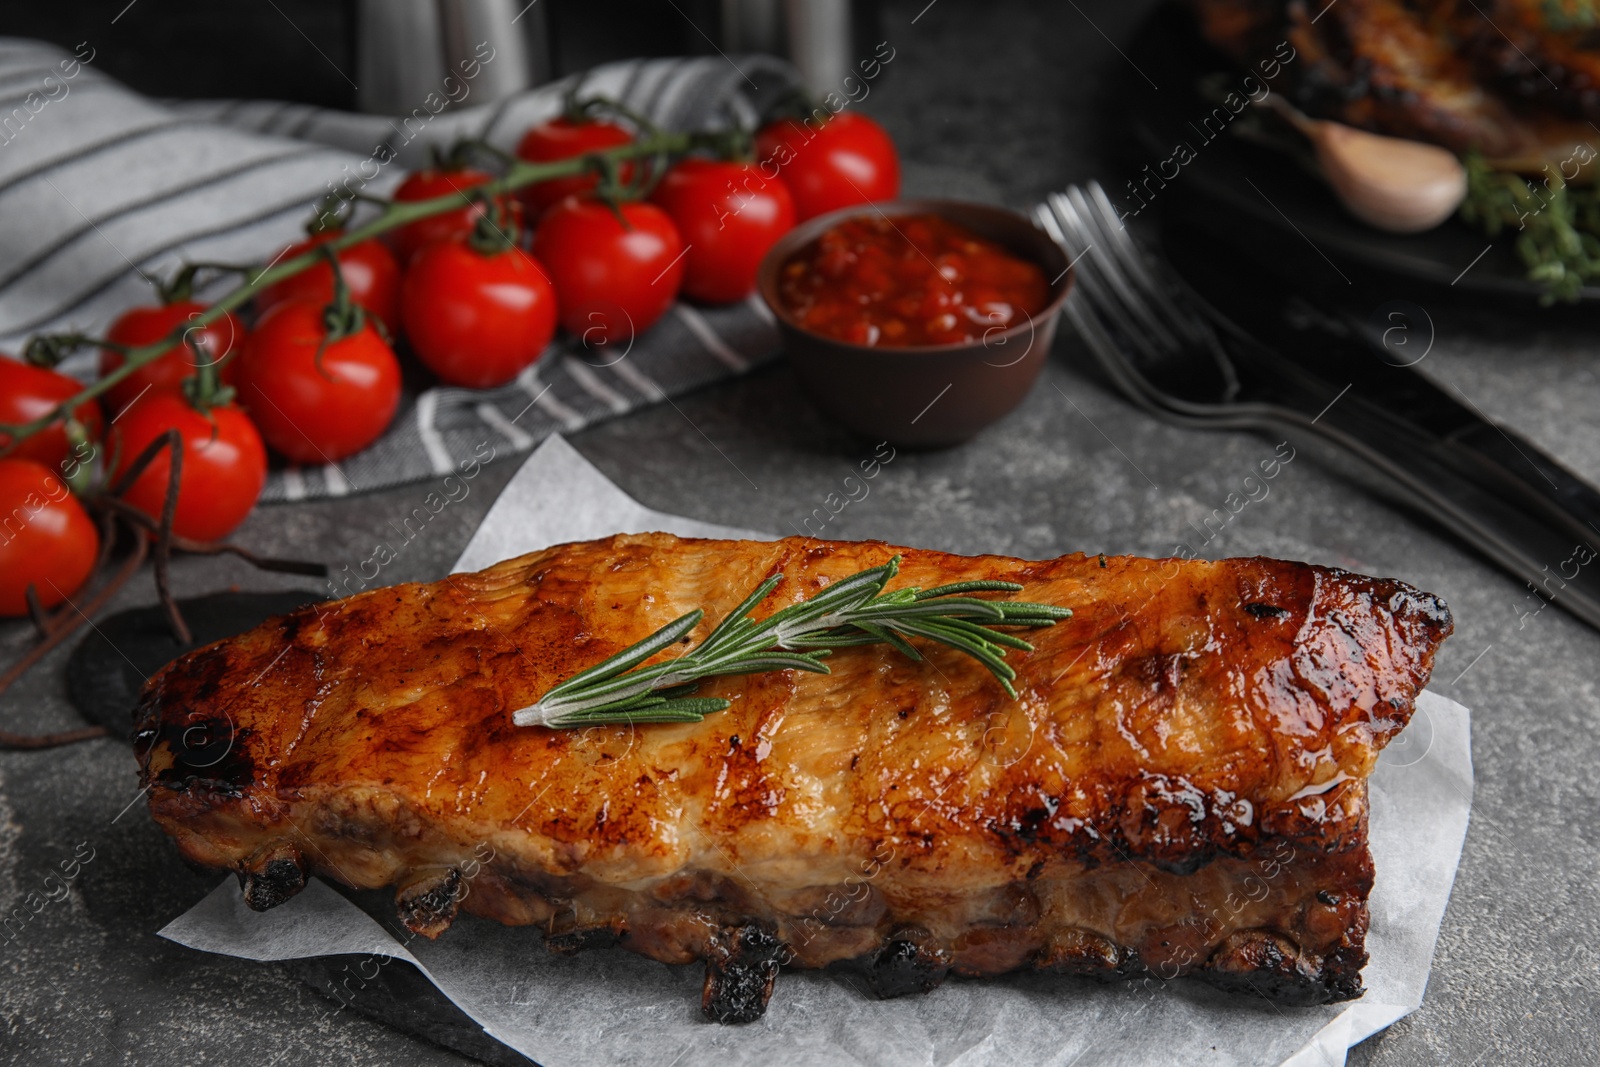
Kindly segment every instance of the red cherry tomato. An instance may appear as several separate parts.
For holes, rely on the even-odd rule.
[[[466,236],[426,246],[414,259],[405,277],[402,308],[407,336],[421,361],[448,384],[482,388],[504,384],[540,357],[555,332],[557,313],[556,293],[540,265],[517,247],[486,255],[474,248]]]
[[[359,332],[325,345],[324,304],[312,301],[295,301],[275,306],[257,326],[239,360],[238,396],[270,447],[294,462],[320,464],[336,461],[361,450],[378,438],[389,425],[400,401],[400,367],[392,350],[368,320]]]
[[[881,126],[863,114],[847,111],[835,115],[819,126],[794,119],[782,119],[764,126],[756,138],[756,153],[768,175],[775,170],[793,194],[798,222],[862,202],[893,200],[900,192],[900,166],[894,144]]]
[[[683,293],[693,299],[711,303],[731,303],[745,298],[754,290],[757,266],[778,238],[795,224],[793,199],[782,181],[764,177],[755,164],[724,162],[692,157],[682,160],[666,174],[651,199],[669,213],[688,249],[684,261]]]
[[[180,342],[151,362],[134,371],[111,388],[105,396],[114,416],[149,390],[179,392],[183,379],[194,373],[199,361],[186,342]],[[192,300],[180,300],[165,305],[134,307],[114,321],[107,335],[107,340],[130,347],[148,345],[162,340],[206,309],[206,305]],[[195,330],[189,335],[212,362],[221,361],[239,347],[245,337],[245,328],[233,313],[225,313],[221,319]],[[121,367],[124,361],[122,354],[110,349],[103,349],[99,361],[100,374],[104,376]],[[231,361],[220,368],[221,380],[231,383],[233,370]]]
[[[111,428],[114,454],[113,485],[149,443],[171,429],[177,429],[182,440],[183,458],[173,529],[178,535],[201,541],[215,541],[233,531],[251,511],[265,483],[267,458],[260,434],[245,413],[235,405],[219,405],[202,414],[178,393],[151,393],[121,414]],[[123,499],[150,517],[159,519],[166,497],[171,461],[171,449],[162,449],[123,495]]]
[[[668,214],[650,203],[632,202],[619,205],[626,227],[607,204],[591,199],[569,198],[550,210],[535,233],[533,252],[550,276],[558,297],[562,326],[589,345],[625,342],[649,327],[669,309],[680,288],[683,272],[682,241]]]
[[[374,239],[361,242],[339,253],[338,260],[352,300],[377,316],[387,326],[399,326],[398,307],[401,271],[394,255],[381,241]],[[332,266],[323,262],[273,285],[256,296],[258,307],[264,312],[278,304],[292,300],[308,300],[327,305],[333,298]],[[317,235],[291,246],[279,257],[279,261],[290,259],[340,236],[336,231]]]
[[[27,364],[0,354],[0,423],[21,424],[42,417],[63,401],[77,394],[83,388],[76,380],[48,369]],[[59,472],[71,448],[63,424],[56,423],[22,441],[8,457],[18,459],[30,459]],[[91,440],[100,438],[102,418],[98,404],[92,399],[74,409],[73,415],[83,424]],[[10,442],[10,435],[0,434],[0,450]]]
[[[55,471],[31,460],[9,458],[0,460],[0,512],[8,517],[0,536],[0,616],[22,616],[27,614],[26,589],[31,582],[43,608],[54,606],[73,594],[91,575],[99,552],[99,537],[94,524]]]
[[[533,126],[525,133],[516,150],[517,156],[527,161],[543,163],[558,161],[626,144],[633,140],[633,134],[622,126],[603,120],[573,121],[565,117],[559,117]],[[575,177],[555,179],[530,186],[522,190],[530,221],[538,221],[545,211],[568,196],[583,194],[595,189],[598,179],[596,175],[587,174]],[[619,177],[626,183],[632,173],[631,164],[625,163],[619,169]]]
[[[395,201],[416,201],[432,199],[455,192],[461,195],[464,204],[460,209],[424,219],[402,226],[390,235],[398,261],[403,265],[409,264],[415,253],[427,245],[462,234],[470,234],[478,217],[483,213],[481,202],[469,202],[467,198],[472,189],[492,180],[494,176],[484,171],[468,168],[450,170],[431,168],[411,173],[392,194]],[[514,200],[501,206],[520,215],[521,202]]]

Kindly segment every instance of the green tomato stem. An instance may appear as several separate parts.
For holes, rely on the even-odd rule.
[[[324,261],[325,249],[335,253],[416,221],[455,210],[462,206],[459,192],[452,192],[429,200],[406,202],[389,201],[379,216],[305,253],[271,265],[253,275],[160,341],[126,350],[123,364],[34,420],[21,424],[0,424],[0,434],[11,438],[6,450],[65,417],[83,403],[100,396],[140,368],[182,343],[185,332],[206,326],[248,303],[261,291]],[[598,157],[615,162],[685,153],[715,135],[699,133],[653,133],[628,144],[549,163],[513,162],[502,176],[475,189],[490,199],[543,181],[579,175],[593,168]],[[75,337],[73,347],[103,346],[101,339]]]

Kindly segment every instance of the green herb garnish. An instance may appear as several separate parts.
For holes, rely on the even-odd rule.
[[[1540,5],[1542,20],[1547,29],[1559,32],[1581,31],[1594,28],[1599,20],[1594,0],[1542,0]]]
[[[1600,278],[1600,188],[1572,186],[1556,175],[1552,180],[1534,183],[1517,174],[1494,170],[1479,155],[1471,154],[1464,159],[1468,178],[1468,192],[1459,210],[1463,220],[1482,229],[1492,239],[1506,229],[1516,229],[1515,248],[1527,269],[1527,277],[1545,287],[1541,302],[1547,305],[1558,301],[1577,302],[1584,284]]]
[[[513,713],[516,725],[564,728],[598,725],[698,721],[729,706],[727,699],[690,696],[701,679],[788,669],[830,674],[822,660],[836,648],[886,643],[915,661],[923,658],[909,638],[925,638],[970,655],[984,665],[1014,699],[1014,671],[1003,659],[1008,648],[1032,651],[1033,645],[996,627],[1031,628],[1049,626],[1072,615],[1071,610],[1044,604],[988,600],[967,595],[980,592],[1019,592],[1023,587],[1013,582],[981,580],[956,583],[925,590],[912,587],[882,592],[898,571],[899,555],[887,563],[840,580],[812,597],[754,622],[749,615],[784,579],[781,573],[765,580],[697,646],[680,656],[640,668],[639,664],[683,639],[704,617],[700,609],[681,616],[642,641],[553,687],[536,703]]]

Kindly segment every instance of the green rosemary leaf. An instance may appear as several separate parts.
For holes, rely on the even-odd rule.
[[[700,697],[702,698],[683,698],[667,701],[663,708],[696,713],[702,715],[724,710],[731,705],[731,701],[724,698]]]
[[[1009,632],[1001,627],[1013,630],[1030,629],[1036,629],[1050,626],[1059,620],[1051,618],[1039,618],[1016,620],[1010,619],[986,625],[997,633]]]
[[[614,701],[592,700],[570,705],[559,714],[562,719],[569,720],[609,719],[625,714],[639,713],[666,704],[668,699],[647,693],[635,694]]]
[[[1016,583],[982,580],[953,583],[924,591],[912,586],[886,592],[885,585],[898,573],[899,557],[839,580],[811,597],[756,621],[749,616],[782,582],[782,574],[765,579],[697,645],[678,656],[641,667],[646,660],[680,641],[704,616],[699,610],[682,616],[644,640],[555,686],[534,704],[513,713],[515,724],[567,728],[592,725],[695,721],[729,707],[729,700],[692,696],[702,678],[786,670],[831,673],[824,661],[835,649],[881,643],[914,661],[925,657],[909,639],[915,637],[937,643],[976,659],[1014,699],[1016,670],[1004,659],[1008,650],[1031,652],[1032,644],[999,628],[1041,628],[1071,616],[1070,610],[1046,604],[980,599],[968,593],[1021,591]]]
[[[679,712],[703,706],[713,711],[723,709],[712,705],[721,704],[724,708],[729,702],[722,698],[685,696],[669,698],[656,694],[649,694],[638,698],[602,704],[564,712],[560,718],[576,721],[612,720],[622,715],[652,714],[664,709],[675,712]]]
[[[953,598],[948,600],[928,601],[918,601],[902,604],[879,606],[875,605],[863,610],[874,618],[902,618],[933,617],[962,614],[996,620],[1005,619],[1006,613],[994,602],[971,598]]]
[[[1004,592],[1017,592],[1024,588],[1020,583],[995,580],[973,580],[949,584],[915,592],[915,599],[921,600],[954,594],[981,591]]]
[[[664,626],[642,641],[621,651],[553,688],[546,698],[570,691],[577,687],[609,678],[625,671],[678,640],[700,622],[704,614],[701,609],[695,609]]]
[[[714,698],[691,698],[693,699],[666,701],[642,708],[613,711],[598,711],[572,714],[551,721],[548,725],[567,728],[597,725],[619,725],[701,721],[705,715],[726,710],[731,704],[729,700]]]
[[[975,638],[983,640],[995,645],[1000,645],[1026,652],[1034,652],[1034,646],[1025,640],[1012,634],[977,625],[962,619],[950,619],[944,624],[962,631]]]
[[[1016,672],[992,649],[972,641],[963,634],[925,621],[903,623],[900,628],[909,633],[928,638],[967,654],[985,666],[1011,697],[1015,698],[1017,694],[1011,684]]]
[[[1015,677],[1015,672],[991,645],[972,640],[967,634],[930,621],[902,622],[899,628],[908,633],[929,638],[968,654],[985,665],[997,676],[1008,680]]]
[[[1005,611],[1008,625],[1037,626],[1049,626],[1055,622],[1071,618],[1073,614],[1073,610],[1049,605],[1026,603],[999,602]]]
[[[866,637],[875,641],[889,644],[914,661],[922,661],[923,657],[919,651],[892,629],[884,627],[868,622],[857,622],[856,625]],[[864,639],[861,643],[870,643]]]
[[[882,643],[880,639],[853,626],[848,626],[818,631],[814,633],[795,636],[788,638],[785,647],[793,649],[825,649],[861,646]]]
[[[654,682],[671,674],[677,674],[694,664],[683,664],[681,658],[662,661],[622,675],[616,675],[601,681],[584,684],[581,690],[566,690],[559,693],[554,690],[546,697],[568,698],[591,702],[598,697],[624,693],[636,689],[653,689],[656,685],[641,685],[647,682]],[[660,682],[662,686],[679,684],[676,682]]]
[[[798,625],[817,619],[876,594],[898,569],[899,557],[895,557],[888,564],[861,572],[833,584],[814,596],[771,615],[762,622],[763,629],[771,631]]]
[[[718,673],[731,674],[746,674],[788,669],[795,669],[822,674],[832,673],[828,666],[820,662],[819,657],[827,655],[827,649],[817,652],[798,654],[789,654],[778,652],[754,654],[739,661],[738,669]]]
[[[580,707],[575,707],[568,714],[574,717],[587,717],[625,712],[639,712],[665,704],[669,698],[659,695],[646,692],[641,694],[635,694],[613,701],[603,701],[593,700]]]
[[[1071,618],[1074,613],[1072,609],[1053,605],[1028,603],[1019,603],[1014,606],[1019,614],[1026,610],[1028,614],[1038,613],[1051,620],[1062,620]]]
[[[699,650],[704,653],[719,646],[724,640],[732,640],[744,627],[753,628],[755,624],[751,623],[748,618],[749,613],[771,593],[782,580],[782,575],[773,575],[764,581],[710,633],[702,643]]]
[[[698,698],[685,700],[670,701],[659,708],[649,710],[643,713],[629,715],[629,723],[642,724],[658,722],[699,722],[707,715],[726,710],[731,704],[731,700],[712,698]]]

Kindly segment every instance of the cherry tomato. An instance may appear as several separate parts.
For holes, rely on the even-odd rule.
[[[0,458],[0,512],[8,517],[0,531],[0,616],[22,616],[27,614],[26,589],[31,582],[43,608],[54,606],[73,594],[91,575],[99,553],[99,537],[94,524],[60,477],[44,465],[27,459]]]
[[[398,307],[401,273],[395,256],[383,242],[374,239],[359,243],[339,253],[338,260],[352,300],[377,316],[387,326],[399,326]],[[273,285],[256,296],[258,306],[263,312],[280,303],[304,299],[327,305],[333,298],[332,266],[323,262]],[[279,261],[292,258],[340,236],[339,232],[327,232],[291,246],[279,257]]]
[[[649,327],[669,309],[679,290],[683,276],[682,241],[668,214],[650,203],[630,202],[619,205],[626,226],[603,201],[569,197],[548,212],[535,233],[533,252],[550,276],[558,297],[562,326],[589,345],[625,342]]]
[[[651,199],[669,213],[688,249],[684,261],[683,293],[693,299],[711,303],[730,303],[746,298],[754,289],[758,264],[779,237],[795,224],[793,199],[783,182],[764,177],[755,164],[724,162],[692,157],[682,160],[666,174]]]
[[[26,423],[41,417],[80,391],[82,387],[76,380],[48,369],[27,364],[0,354],[0,423]],[[20,442],[8,457],[31,459],[59,472],[71,448],[64,426],[56,423]],[[100,437],[103,419],[98,405],[92,398],[73,410],[73,414],[84,426],[91,441]],[[10,442],[10,435],[0,434],[0,449]]]
[[[179,392],[183,379],[194,373],[199,361],[186,342],[179,342],[153,361],[132,372],[106,392],[107,402],[114,416],[147,391]],[[165,305],[134,307],[114,321],[107,335],[108,340],[129,347],[148,345],[162,340],[206,309],[206,305],[192,300],[180,300]],[[246,329],[233,313],[225,313],[221,319],[188,334],[212,362],[221,361],[242,343]],[[103,349],[99,361],[100,374],[104,376],[121,367],[124,361],[122,354],[114,350]],[[223,381],[231,383],[233,370],[230,360],[219,372]]]
[[[240,358],[238,377],[239,397],[270,447],[294,462],[322,464],[337,461],[366,447],[380,436],[392,420],[401,398],[400,367],[392,350],[369,320],[356,334],[325,344],[324,304],[301,300],[275,306],[258,324]]]
[[[556,293],[540,265],[517,247],[485,255],[473,247],[469,237],[459,237],[427,246],[415,257],[405,277],[402,308],[407,336],[420,360],[448,384],[482,388],[504,384],[540,357],[555,332],[557,315]]]
[[[426,245],[461,234],[470,234],[483,209],[481,202],[468,202],[467,198],[472,189],[492,180],[494,176],[486,172],[470,168],[451,169],[429,168],[411,173],[394,192],[393,197],[396,201],[416,201],[432,199],[455,192],[462,196],[463,208],[403,225],[390,236],[398,261],[403,265],[409,264],[415,253]],[[521,202],[514,200],[501,206],[520,216]]]
[[[764,126],[756,138],[757,157],[769,175],[775,170],[792,193],[798,222],[861,202],[892,200],[900,193],[900,165],[893,143],[881,125],[861,114],[845,110],[818,126],[809,121],[782,119]]]
[[[604,120],[574,121],[564,116],[532,126],[524,135],[516,149],[516,156],[531,162],[552,162],[626,144],[633,140],[632,132],[621,126]],[[598,179],[593,173],[580,176],[556,179],[529,186],[522,191],[531,222],[539,220],[545,211],[568,196],[585,194],[596,187]],[[619,169],[619,176],[625,183],[632,174],[632,165],[624,162]]]
[[[233,531],[251,511],[265,483],[267,459],[261,436],[246,414],[236,405],[219,405],[202,414],[178,393],[151,393],[120,415],[111,430],[115,463],[111,481],[115,483],[149,443],[171,429],[178,429],[182,443],[183,459],[173,529],[180,536],[202,541],[216,541]],[[159,519],[166,497],[171,461],[171,449],[162,449],[123,495],[123,499],[150,517]]]

